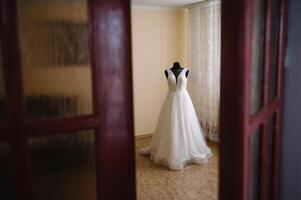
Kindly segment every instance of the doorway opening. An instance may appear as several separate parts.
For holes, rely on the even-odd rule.
[[[178,4],[150,1],[146,2],[133,0],[131,8],[133,75],[134,113],[136,154],[137,199],[218,199],[218,171],[219,121],[220,87],[220,72],[221,2],[217,0],[212,1],[178,2]],[[192,114],[189,107],[184,100],[174,107],[168,104],[172,101],[174,105],[177,101],[168,87],[171,74],[166,71],[178,62],[185,72],[187,68],[187,98],[192,100],[193,105]],[[170,162],[178,162],[177,158],[169,160],[169,156],[185,152],[188,156],[181,157],[191,163],[195,152],[188,152],[194,148],[202,148],[200,143],[194,147],[194,142],[199,141],[198,137],[203,138],[211,150],[212,156],[201,165],[186,163],[180,166],[181,170],[175,171],[175,164]],[[151,156],[142,154],[143,149],[149,146],[156,133],[158,140],[166,140],[166,144],[157,144],[180,150],[171,151],[167,148],[159,155],[155,155],[153,149]],[[195,128],[200,130],[189,131],[192,125],[185,126],[194,121],[194,111],[196,114],[198,123]],[[183,107],[183,116],[178,113],[176,106]],[[175,130],[176,126],[180,129],[179,134]],[[200,149],[200,157],[204,155]],[[177,144],[171,144],[175,139]],[[177,121],[179,117],[184,121]],[[164,111],[170,107],[170,111]],[[190,137],[195,138],[190,141]]]

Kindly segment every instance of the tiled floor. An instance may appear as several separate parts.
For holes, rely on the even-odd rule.
[[[136,156],[137,178],[137,190],[138,200],[209,200],[217,200],[218,184],[218,146],[213,143],[208,144],[212,148],[213,156],[207,165],[187,165],[183,171],[171,171],[164,167],[153,164],[147,156],[139,155],[138,150],[142,147],[146,146],[150,143],[150,138],[141,138],[136,140]]]

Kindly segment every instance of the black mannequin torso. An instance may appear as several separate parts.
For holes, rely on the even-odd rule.
[[[175,74],[176,79],[176,81],[179,75],[182,71],[184,68],[181,67],[179,62],[174,62],[173,65],[174,66],[169,69],[173,72],[174,76]],[[167,70],[165,70],[165,74],[166,78],[168,78],[168,74]],[[186,77],[188,77],[189,70],[187,70],[185,74]]]

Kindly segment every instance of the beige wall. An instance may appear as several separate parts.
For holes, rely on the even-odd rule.
[[[186,62],[185,55],[185,45],[182,44],[185,42],[185,19],[183,10],[139,8],[134,7],[132,10],[132,30],[133,72],[135,123],[135,135],[140,135],[149,134],[154,132],[159,115],[161,107],[168,90],[168,88],[164,74],[164,69],[171,67],[174,61],[179,61],[184,66]]]

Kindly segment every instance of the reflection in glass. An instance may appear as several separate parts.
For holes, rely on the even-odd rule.
[[[265,22],[264,18],[265,8],[265,1],[259,0],[254,0],[253,17],[252,47],[251,66],[251,73],[250,96],[250,115],[251,115],[258,111],[262,106],[263,98],[263,77],[264,57],[263,59],[264,51],[264,30]]]
[[[64,133],[53,136],[29,139],[29,147],[32,160],[33,190],[35,200],[87,200],[85,199],[96,200],[96,179],[95,158],[94,131],[80,131],[80,132],[65,134]]]
[[[12,183],[13,179],[12,174],[12,166],[10,154],[10,145],[7,143],[0,142],[0,199],[3,200],[14,200],[15,198],[14,194],[15,194]]]
[[[92,100],[92,91],[91,70],[88,39],[88,25],[87,0],[73,0],[67,1],[61,0],[45,0],[41,1],[33,0],[17,0],[19,31],[19,37],[21,48],[22,66],[27,112],[28,118],[48,118],[74,116],[89,114],[93,113]]]
[[[259,199],[259,187],[260,167],[260,163],[261,155],[260,157],[261,147],[261,129],[257,129],[257,130],[251,133],[249,137],[249,174],[248,172],[249,180],[249,200],[255,200]]]
[[[272,176],[273,170],[273,150],[274,138],[276,121],[276,114],[274,114],[270,117],[268,125],[269,126],[268,131],[268,143],[266,149],[267,147],[267,166],[266,181],[267,179],[266,186],[266,200],[272,200],[272,187],[273,179],[272,181],[273,175]]]
[[[2,50],[2,45],[0,40],[0,120],[3,120],[5,117],[5,107],[4,103],[5,91],[4,80],[3,67]]]
[[[278,72],[277,74],[278,64],[278,52],[279,32],[279,27],[280,13],[279,15],[280,9],[280,4],[279,0],[273,0],[273,6],[272,13],[273,11],[272,18],[272,29],[271,33],[270,54],[271,55],[270,60],[271,58],[270,67],[270,71],[269,90],[269,100],[271,101],[275,99],[277,92],[277,78]]]

